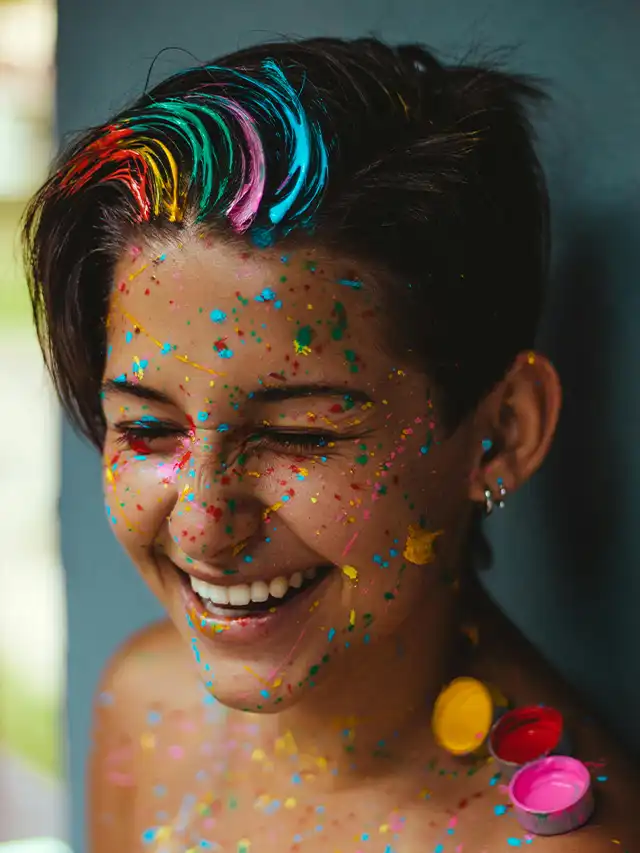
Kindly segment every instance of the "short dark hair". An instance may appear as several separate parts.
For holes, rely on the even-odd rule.
[[[26,268],[39,338],[61,400],[73,423],[99,448],[105,438],[100,389],[106,351],[106,314],[114,264],[130,236],[142,227],[166,238],[195,223],[263,244],[298,235],[367,261],[388,273],[387,295],[397,345],[428,368],[450,424],[455,426],[505,374],[519,351],[533,347],[549,265],[548,195],[526,107],[549,97],[531,75],[506,73],[491,62],[446,65],[422,45],[390,46],[372,37],[353,40],[319,38],[254,46],[169,77],[107,122],[84,133],[61,154],[49,179],[26,209],[23,234]]]

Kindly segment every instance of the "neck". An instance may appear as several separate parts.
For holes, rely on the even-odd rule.
[[[313,688],[292,708],[269,717],[259,716],[259,724],[266,742],[276,742],[275,752],[290,760],[294,757],[302,772],[331,788],[356,785],[361,778],[387,774],[400,761],[404,766],[409,755],[417,752],[424,759],[429,750],[436,750],[431,733],[431,713],[434,702],[443,685],[456,673],[460,643],[458,603],[450,587],[439,585],[439,590],[414,613],[410,615],[394,635],[350,651],[333,662],[331,675],[325,682]]]

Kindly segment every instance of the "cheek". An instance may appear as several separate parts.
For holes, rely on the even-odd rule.
[[[151,458],[136,459],[107,446],[103,458],[103,486],[106,509],[114,535],[127,551],[133,554],[139,548],[146,548],[155,538],[167,515],[178,498],[178,493],[171,476],[172,466],[159,464]]]

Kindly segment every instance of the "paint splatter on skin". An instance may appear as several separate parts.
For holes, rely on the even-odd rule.
[[[80,192],[92,179],[117,181],[132,193],[142,223],[162,215],[174,224],[183,221],[190,181],[203,186],[197,219],[202,222],[224,199],[224,218],[245,243],[228,245],[203,231],[169,247],[130,246],[117,266],[108,322],[108,352],[103,404],[108,427],[103,459],[107,518],[119,540],[172,620],[202,682],[197,693],[164,668],[171,656],[145,652],[140,665],[161,698],[142,715],[142,731],[110,752],[105,768],[109,784],[144,797],[148,825],[136,827],[136,839],[152,853],[280,851],[284,853],[414,853],[476,850],[475,826],[487,826],[487,851],[532,844],[533,838],[517,830],[505,787],[491,762],[479,755],[462,764],[436,747],[429,723],[428,697],[440,687],[425,661],[439,661],[447,652],[439,619],[457,590],[441,581],[440,563],[455,546],[458,516],[440,501],[452,482],[467,482],[463,438],[439,440],[439,417],[426,376],[393,357],[382,344],[386,317],[372,301],[367,272],[317,249],[284,249],[276,238],[309,225],[327,178],[325,141],[278,68],[267,61],[259,84],[233,71],[226,91],[212,89],[198,101],[153,103],[134,121],[122,121],[76,159],[63,184],[64,193]],[[249,84],[255,109],[263,110],[286,144],[288,175],[265,202],[264,151],[250,114],[233,99],[239,88]],[[162,138],[168,126],[184,135],[190,151],[186,173]],[[240,185],[228,188],[223,175],[238,143],[243,163]],[[139,792],[135,757],[142,755],[150,789]],[[99,700],[101,714],[117,709],[118,697],[105,691]],[[474,649],[480,644],[475,626],[465,625],[463,631]],[[473,445],[488,453],[494,443],[478,433]],[[301,707],[313,724],[299,725]]]
[[[225,328],[238,327],[267,360],[277,340],[291,340],[289,329],[294,325],[294,355],[320,360],[325,376],[332,353],[344,384],[353,376],[368,376],[370,357],[361,358],[362,342],[354,343],[345,303],[331,300],[323,316],[318,296],[311,303],[299,281],[289,273],[297,285],[279,310],[278,329],[272,313],[277,293],[259,286],[254,294],[233,295],[234,309],[221,301],[211,309],[198,297],[212,358],[231,349],[229,370],[219,372],[175,334],[171,345],[164,330],[153,333],[155,319],[140,312],[133,293],[119,292],[113,302],[110,329],[127,324],[121,340],[146,340],[151,348],[127,363],[135,382],[166,388],[174,381],[180,403],[191,414],[184,424],[173,425],[177,411],[141,410],[133,397],[114,413],[118,419],[127,408],[126,429],[120,426],[118,452],[110,456],[104,472],[114,497],[108,506],[116,519],[132,515],[134,494],[139,531],[144,528],[145,505],[153,506],[153,499],[142,501],[135,466],[157,471],[164,499],[167,488],[178,488],[179,498],[170,514],[170,552],[187,556],[184,565],[207,564],[207,537],[218,528],[232,543],[231,556],[245,565],[232,570],[243,577],[249,566],[267,566],[270,552],[284,529],[279,520],[299,511],[302,517],[326,517],[326,528],[339,533],[335,557],[344,581],[345,608],[342,615],[323,610],[322,596],[310,596],[298,628],[269,670],[246,666],[248,681],[239,700],[247,711],[280,705],[295,691],[314,690],[331,663],[375,641],[377,626],[389,617],[384,612],[402,599],[408,573],[436,562],[434,543],[444,530],[426,530],[410,502],[405,500],[409,521],[403,534],[397,522],[384,532],[386,507],[395,494],[393,478],[407,477],[406,449],[413,446],[417,454],[424,439],[424,423],[435,424],[432,406],[408,419],[410,423],[387,426],[387,406],[395,384],[406,388],[407,376],[401,369],[385,373],[389,386],[378,400],[366,400],[353,391],[343,390],[338,399],[286,399],[291,381],[301,382],[286,346],[282,350],[283,364],[248,361],[249,369],[265,376],[248,392],[231,362],[246,358],[239,347],[232,348]],[[265,833],[273,839],[273,823],[284,814],[302,815],[287,840],[279,833],[278,849],[304,851],[306,845],[348,832],[362,851],[388,849],[403,853],[403,841],[412,824],[400,804],[380,816],[339,817],[331,830],[331,817],[318,816],[316,801],[307,815],[311,781],[348,772],[348,764],[387,761],[393,754],[393,735],[378,739],[367,756],[358,747],[366,723],[353,718],[339,726],[346,766],[334,756],[301,752],[292,734],[252,748],[245,760],[231,731],[221,748],[238,756],[240,774],[227,799],[213,802],[195,795],[181,810],[182,824],[170,815],[142,832],[146,850],[176,842],[178,849],[250,850]],[[193,656],[207,690],[207,702],[225,689],[224,656],[212,655],[208,643],[230,629],[220,623],[206,629],[195,609],[188,612],[186,625]],[[252,779],[249,763],[272,775],[283,763],[291,765],[289,788],[274,786],[251,798],[251,810],[265,821],[251,834],[232,838],[216,829],[224,816],[249,806],[242,778]],[[155,712],[140,743],[147,754],[155,752],[170,764],[165,776],[156,780],[155,791],[170,790],[171,763],[185,763],[189,756],[176,735],[162,737],[164,722]],[[232,494],[247,489],[262,489],[264,532],[234,541],[239,506]],[[458,779],[458,771],[438,761],[416,783],[415,802],[430,802],[437,779]],[[296,672],[296,663],[314,631],[322,637],[322,650],[306,664],[306,672]],[[336,464],[345,466],[332,491],[316,486]],[[464,821],[450,819],[442,831],[451,838],[461,837]],[[183,313],[191,338],[199,331],[198,319],[189,310]],[[254,405],[259,431],[252,437],[245,425]],[[372,536],[377,503],[382,507],[378,522],[384,547]],[[112,769],[112,779],[130,785],[132,774]],[[204,458],[210,475],[207,488],[198,485]],[[116,372],[120,387],[129,391],[127,373]],[[320,282],[318,267],[304,271]],[[303,377],[312,383],[315,361]],[[323,612],[315,628],[304,623]],[[276,438],[281,444],[275,456],[269,448]],[[178,308],[170,313],[172,326],[181,313]],[[264,392],[274,403],[256,403]],[[365,289],[349,288],[360,299]],[[225,327],[223,334],[216,337],[215,327]],[[369,570],[361,567],[368,552]],[[372,428],[382,423],[382,436]],[[175,262],[169,252],[164,265]],[[361,597],[350,601],[351,589]],[[309,446],[298,445],[303,435]]]
[[[444,530],[434,531],[429,531],[415,525],[410,525],[408,530],[405,547],[403,554],[404,558],[409,562],[417,566],[427,565],[435,560],[434,549],[434,541],[443,534]]]

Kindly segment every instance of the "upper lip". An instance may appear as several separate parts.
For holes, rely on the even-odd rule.
[[[311,566],[306,566],[290,572],[286,574],[275,574],[270,577],[259,576],[248,578],[242,575],[238,571],[232,574],[216,575],[203,572],[193,567],[186,568],[180,565],[167,554],[163,552],[161,555],[167,559],[180,571],[188,575],[207,583],[219,586],[234,586],[243,583],[249,585],[254,582],[262,581],[268,584],[277,577],[282,577],[289,578],[297,572],[303,572],[310,568],[320,568],[329,567],[329,563],[318,563]]]

